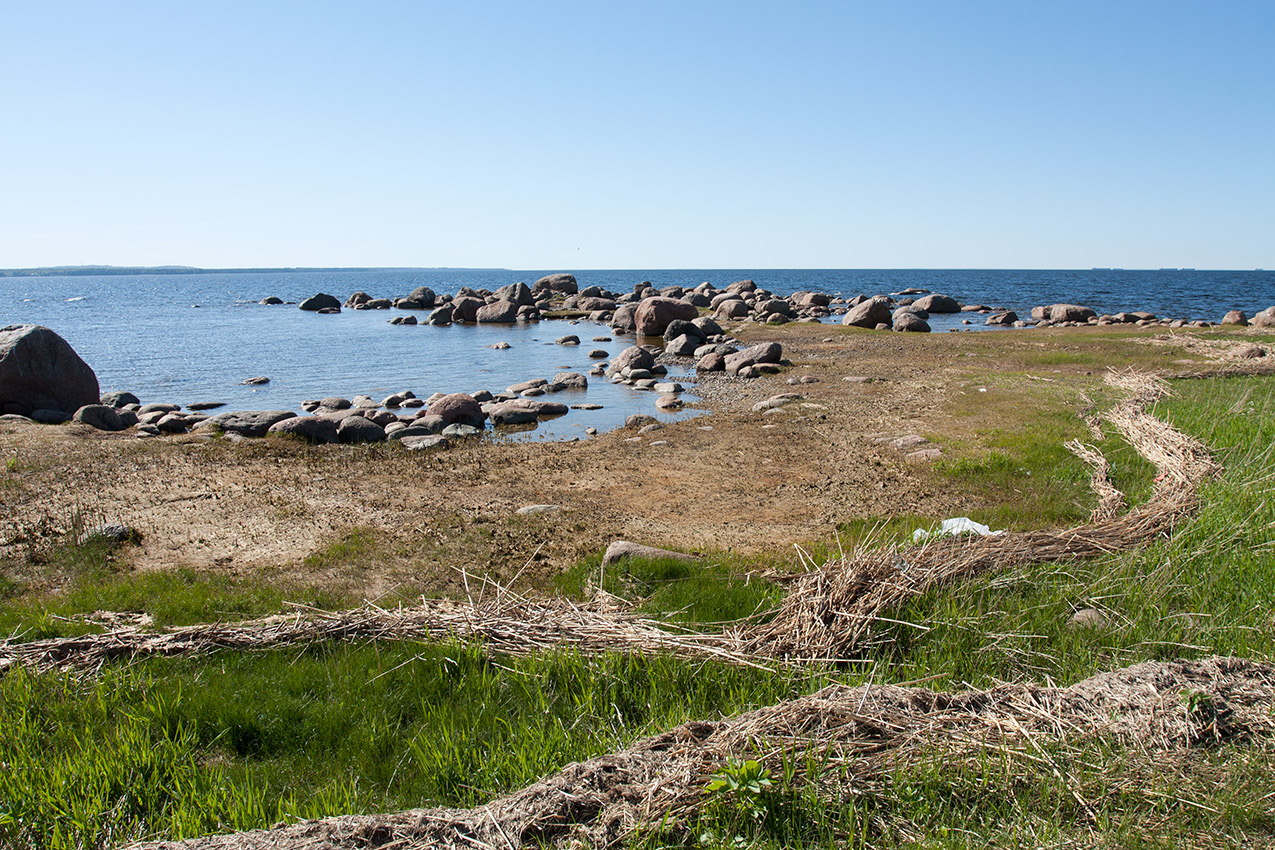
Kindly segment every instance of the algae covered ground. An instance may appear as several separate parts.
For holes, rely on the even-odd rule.
[[[1151,497],[1158,471],[1100,417],[1121,399],[1102,378],[1111,368],[1180,375],[1151,412],[1208,447],[1222,471],[1200,486],[1197,507],[1165,536],[1102,557],[1029,563],[926,590],[887,612],[890,639],[825,663],[746,665],[660,653],[583,652],[566,646],[511,656],[456,639],[320,641],[254,650],[128,660],[39,672],[11,663],[0,680],[0,843],[31,848],[109,847],[137,840],[184,840],[318,817],[491,804],[564,769],[668,733],[826,694],[830,687],[864,688],[861,713],[882,687],[954,701],[1008,687],[1064,688],[1133,664],[1231,656],[1264,665],[1275,659],[1275,386],[1265,374],[1239,374],[1227,352],[1269,338],[1207,331],[1173,335],[1085,330],[914,336],[811,326],[753,330],[782,339],[793,365],[779,376],[706,388],[706,414],[631,443],[623,431],[580,444],[479,443],[428,458],[384,448],[311,447],[288,442],[137,441],[50,427],[0,433],[3,497],[0,630],[13,643],[354,607],[413,605],[422,595],[466,600],[501,591],[613,608],[676,628],[715,633],[766,622],[793,587],[793,576],[861,547],[907,545],[914,529],[962,515],[1010,532],[1084,525],[1096,503],[1089,466],[1062,446],[1071,439],[1093,445],[1111,462],[1110,479],[1134,507]],[[1206,686],[1158,693],[1190,731],[1182,737],[981,733],[977,747],[954,729],[912,734],[906,747],[859,751],[774,737],[702,764],[686,806],[623,834],[621,846],[899,847],[1066,846],[1275,846],[1275,748],[1270,709],[1233,717]],[[602,550],[617,537],[694,553],[698,559],[601,563]],[[139,528],[140,544],[77,543],[79,532],[108,519]],[[818,378],[777,415],[752,411],[752,403],[789,390],[794,375]],[[580,841],[564,829],[502,836],[509,847]],[[911,459],[892,442],[913,434],[942,451],[937,459]],[[561,511],[519,517],[518,506],[559,504]],[[1078,610],[1098,619],[1077,628]]]

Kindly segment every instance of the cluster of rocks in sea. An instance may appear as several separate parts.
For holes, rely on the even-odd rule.
[[[793,321],[818,322],[837,318],[842,325],[902,332],[930,332],[930,315],[962,313],[980,316],[985,326],[1010,328],[1128,324],[1141,326],[1158,325],[1173,328],[1214,326],[1212,321],[1162,318],[1144,310],[1102,314],[1082,305],[1058,303],[1033,307],[1027,319],[1012,310],[981,304],[965,304],[950,296],[921,289],[908,289],[888,295],[843,297],[803,290],[783,297],[760,287],[752,280],[737,281],[719,290],[707,281],[691,289],[673,285],[657,289],[650,281],[638,282],[629,292],[617,293],[598,286],[580,287],[574,275],[562,273],[542,277],[529,287],[522,281],[491,290],[463,287],[454,295],[437,293],[423,286],[400,298],[376,298],[360,290],[341,302],[334,296],[320,293],[300,303],[300,309],[325,313],[340,313],[342,308],[429,311],[423,322],[410,314],[390,320],[395,325],[487,323],[508,324],[563,317],[583,318],[610,325],[615,332],[661,337],[670,321],[714,320],[778,325]],[[1246,326],[1251,320],[1240,311],[1231,311],[1217,324]],[[1275,307],[1253,316],[1253,325],[1275,326]],[[280,299],[271,297],[260,303],[283,304]],[[975,318],[962,318],[962,325],[974,325]]]
[[[136,395],[125,391],[100,392],[94,371],[54,331],[38,326],[11,326],[0,331],[0,398],[4,415],[50,424],[73,421],[107,432],[135,428],[141,438],[209,429],[235,439],[283,434],[318,443],[368,443],[395,440],[412,449],[447,447],[452,440],[481,435],[488,423],[494,428],[532,427],[541,420],[566,415],[571,409],[592,410],[602,406],[581,400],[571,404],[545,399],[546,395],[587,390],[589,378],[584,374],[568,371],[516,383],[499,392],[439,393],[420,399],[411,389],[391,394],[378,401],[362,394],[351,399],[332,397],[300,402],[304,414],[286,410],[231,411],[212,415],[204,411],[222,406],[218,403],[193,404],[184,409],[173,403],[142,403]],[[662,380],[668,368],[655,360],[662,354],[658,346],[632,346],[589,371],[614,382],[660,393],[655,406],[663,411],[681,409],[684,387],[676,381]],[[754,364],[771,365],[779,361],[783,349],[775,343],[738,351],[723,334],[716,333],[704,354],[725,355],[735,373],[746,377],[756,372]],[[563,345],[579,345],[579,337],[570,334],[556,341]],[[707,339],[701,327],[687,323],[696,339]],[[249,378],[246,383],[265,383],[268,377]]]

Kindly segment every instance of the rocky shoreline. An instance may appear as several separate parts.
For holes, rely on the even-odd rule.
[[[555,319],[594,322],[609,328],[614,336],[634,335],[636,342],[587,372],[559,372],[551,378],[531,378],[495,392],[489,390],[418,397],[407,389],[378,400],[362,395],[301,401],[305,416],[286,410],[242,410],[210,414],[219,404],[144,403],[124,390],[100,393],[92,370],[54,331],[30,324],[0,328],[0,414],[52,425],[74,421],[105,431],[135,430],[139,438],[204,431],[242,440],[280,433],[315,443],[369,443],[394,440],[413,450],[445,448],[453,441],[482,435],[488,425],[499,430],[534,428],[537,422],[599,405],[548,400],[543,396],[587,391],[590,376],[657,394],[656,409],[673,412],[684,407],[682,383],[667,380],[668,364],[693,365],[695,376],[723,375],[745,380],[779,372],[786,364],[780,342],[743,346],[733,334],[748,325],[837,322],[844,326],[905,333],[930,332],[931,315],[960,314],[966,326],[981,318],[985,327],[1030,328],[1129,325],[1137,327],[1275,327],[1275,305],[1251,317],[1231,310],[1218,322],[1160,318],[1147,311],[1100,315],[1088,307],[1063,303],[1033,307],[1028,322],[1010,310],[962,303],[949,296],[917,289],[846,299],[808,291],[780,297],[744,279],[719,290],[707,283],[691,289],[676,286],[657,289],[645,280],[623,294],[592,286],[581,288],[572,274],[554,274],[528,285],[519,282],[491,291],[462,288],[453,296],[421,287],[400,298],[375,298],[360,290],[343,301],[322,292],[299,303],[300,310],[329,314],[343,310],[403,310],[391,325],[510,324]],[[560,345],[580,345],[580,337],[572,333],[554,341]],[[588,357],[601,361],[610,354],[595,348]],[[260,304],[283,305],[281,298],[267,297]],[[244,383],[267,383],[270,378],[260,375]],[[599,335],[593,342],[612,342],[613,336]],[[429,311],[423,322],[415,318],[418,311]]]

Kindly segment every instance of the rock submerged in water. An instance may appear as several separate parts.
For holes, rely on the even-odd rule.
[[[49,328],[38,325],[10,325],[0,329],[0,412],[27,416],[39,409],[73,412],[84,406],[100,404],[100,389],[96,375],[65,340]]]

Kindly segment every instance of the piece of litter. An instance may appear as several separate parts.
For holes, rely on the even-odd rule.
[[[987,526],[974,521],[967,517],[954,517],[942,521],[939,529],[933,532],[933,536],[952,536],[970,533],[985,536],[997,536],[1003,534],[1004,530],[993,531]],[[932,536],[929,530],[922,528],[916,528],[913,533],[913,542],[918,542]]]

